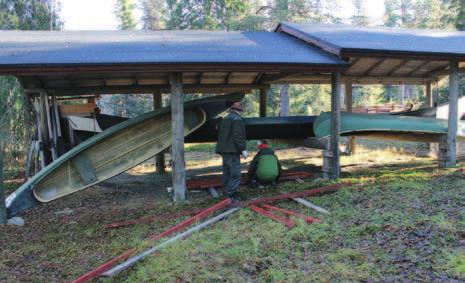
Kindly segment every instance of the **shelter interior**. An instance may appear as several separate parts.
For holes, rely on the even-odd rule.
[[[20,80],[27,98],[90,95],[132,93],[170,93],[181,100],[174,99],[172,103],[182,103],[182,93],[226,93],[235,91],[244,92],[260,88],[260,116],[266,116],[266,92],[271,84],[332,84],[332,133],[325,153],[327,178],[339,177],[339,121],[341,86],[346,85],[346,110],[351,111],[352,84],[406,84],[425,85],[427,103],[432,106],[432,83],[450,75],[450,104],[458,103],[458,74],[465,71],[465,33],[377,28],[362,28],[350,26],[280,23],[274,32],[212,32],[208,31],[100,32],[35,32],[1,31],[0,74],[16,76]],[[445,141],[442,166],[455,166],[455,140],[452,131]],[[183,118],[173,111],[173,127],[182,126]],[[185,190],[182,184],[185,180],[173,177],[175,190]],[[449,127],[457,129],[457,119],[449,119]],[[184,144],[177,144],[173,136],[173,148],[181,148]],[[174,135],[182,135],[182,131],[172,131]],[[450,110],[457,117],[457,108]],[[173,170],[174,175],[185,169]]]

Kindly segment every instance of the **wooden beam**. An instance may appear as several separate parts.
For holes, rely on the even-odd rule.
[[[261,79],[262,81],[263,75],[266,73],[260,72],[259,72],[255,78],[254,81],[255,84],[261,84]]]
[[[447,168],[454,167],[456,166],[456,141],[458,122],[458,102],[459,86],[459,82],[458,61],[451,61],[449,69],[450,70],[449,79],[449,107],[447,139],[447,146],[445,154],[443,159],[438,162],[439,166]]]
[[[110,94],[131,93],[148,94],[153,93],[154,90],[159,90],[162,92],[169,92],[171,86],[164,84],[162,85],[149,85],[127,86],[110,86],[88,87],[74,87],[52,88],[47,89],[49,93],[53,93],[59,96],[68,96],[92,94]],[[242,84],[187,84],[182,88],[187,92],[206,92],[210,93],[217,92],[226,92],[236,90],[246,90],[259,89],[268,85]],[[37,92],[37,89],[26,89],[27,93]]]
[[[156,172],[160,174],[166,173],[165,172],[165,153],[163,150],[162,152],[156,155],[155,158],[155,162]],[[162,102],[162,93],[158,90],[153,93],[153,110],[155,111],[163,107]]]
[[[226,77],[225,80],[224,84],[225,83],[226,84],[230,84],[230,80],[232,76],[233,72],[229,72]]]
[[[343,81],[350,80],[354,83],[367,84],[395,84],[424,85],[428,81],[434,80],[434,77],[414,77],[392,76],[369,76],[349,75],[342,76]]]
[[[354,60],[350,62],[350,65],[353,66],[359,62],[361,58],[362,57],[357,57],[355,58],[354,59]]]
[[[340,106],[341,84],[341,73],[333,73],[331,86],[332,90],[331,95],[331,127],[330,144],[330,148],[329,152],[324,152],[325,164],[324,173],[324,177],[330,179],[338,179],[340,175],[340,160],[339,143],[340,121]]]
[[[65,104],[58,106],[59,110],[62,115],[84,115],[88,116],[92,113],[93,113],[96,107],[96,103],[87,103],[85,104]]]
[[[449,68],[449,64],[448,64],[436,68],[424,75],[431,77],[449,75],[450,72],[448,68]]]
[[[400,64],[398,64],[391,69],[386,75],[387,76],[391,76],[393,74],[408,63],[410,61],[406,59],[407,60],[403,60],[398,63]]]
[[[373,70],[374,70],[386,61],[386,59],[380,59],[374,63],[369,69],[364,72],[363,76],[367,76],[371,74]]]
[[[185,165],[184,146],[184,117],[183,96],[182,73],[173,73],[170,75],[171,93],[172,128],[172,171],[173,191],[174,193],[173,198],[175,202],[186,201]]]
[[[261,84],[268,84],[273,83],[277,81],[286,79],[299,74],[301,73],[297,73],[293,72],[294,73],[285,73],[273,75],[267,76],[262,77],[260,81]]]
[[[269,87],[267,88],[261,88],[259,92],[259,117],[266,117],[267,115],[267,95],[269,88]]]
[[[199,72],[197,78],[197,84],[200,85],[202,84],[203,74],[203,72]]]
[[[296,63],[258,63],[254,64],[248,63],[239,63],[235,64],[225,63],[200,63],[170,64],[118,64],[84,65],[77,66],[73,65],[47,66],[0,66],[0,74],[19,76],[29,76],[49,74],[59,74],[63,75],[81,73],[122,73],[145,72],[149,73],[184,72],[268,72],[272,71],[281,72],[333,72],[338,71],[342,72],[348,69],[348,64],[328,65],[329,64]]]
[[[425,93],[426,105],[429,107],[433,107],[433,103],[432,88],[432,82],[430,81],[425,84]]]
[[[423,67],[430,63],[432,61],[426,60],[425,61],[420,64],[420,65],[415,68],[410,72],[406,75],[409,76],[413,76],[414,72],[415,73]]]

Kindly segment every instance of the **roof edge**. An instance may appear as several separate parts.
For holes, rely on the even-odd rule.
[[[93,73],[104,72],[119,72],[123,71],[136,72],[205,72],[214,71],[237,72],[266,72],[272,70],[276,70],[282,72],[307,72],[311,71],[334,72],[343,71],[349,68],[349,64],[331,64],[309,63],[277,63],[273,62],[263,63],[238,62],[230,63],[200,62],[196,63],[192,62],[186,63],[174,63],[165,62],[161,63],[143,63],[99,64],[88,64],[84,63],[72,64],[35,64],[13,65],[0,65],[0,74],[19,76],[53,73],[70,73],[89,72]]]
[[[400,58],[416,59],[423,60],[446,60],[457,61],[461,62],[465,61],[465,55],[454,53],[447,53],[427,52],[399,51],[394,50],[374,49],[345,48],[341,48],[340,53],[342,57],[350,57],[355,56],[364,57],[368,56],[375,57]]]
[[[274,32],[283,33],[287,34],[305,42],[318,48],[326,52],[336,56],[341,57],[341,47],[338,46],[310,35],[297,29],[290,26],[285,23],[279,23]]]

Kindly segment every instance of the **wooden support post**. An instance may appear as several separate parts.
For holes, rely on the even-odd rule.
[[[160,174],[166,173],[165,172],[165,152],[163,151],[161,152],[155,156],[155,162],[156,172]],[[158,90],[154,92],[153,97],[153,109],[154,111],[159,109],[162,108],[162,94],[160,90]]]
[[[434,83],[433,98],[433,105],[434,107],[437,106],[439,98],[439,81],[435,81]]]
[[[269,88],[261,88],[259,94],[259,117],[266,117],[267,115],[267,95]]]
[[[345,83],[345,108],[347,112],[352,112],[353,110],[353,88],[352,81],[348,80]],[[355,153],[356,148],[355,137],[349,137],[348,151],[349,155]]]
[[[323,170],[323,177],[329,179],[338,179],[340,175],[340,160],[339,143],[340,121],[340,105],[341,83],[341,73],[333,73],[331,79],[332,94],[331,95],[331,127],[330,146],[330,150],[323,152],[324,163]]]
[[[459,78],[458,63],[459,62],[455,61],[450,62],[449,87],[449,105],[448,122],[447,143],[447,147],[443,153],[445,157],[439,158],[438,163],[439,167],[443,167],[448,168],[456,166],[456,139],[458,123],[458,104],[459,82]],[[440,150],[441,152],[441,145]]]
[[[429,107],[433,107],[433,102],[432,87],[432,83],[433,82],[429,81],[425,83],[425,91],[426,105]]]
[[[174,192],[173,197],[174,201],[184,201],[186,197],[185,168],[184,143],[184,113],[183,96],[182,73],[173,73],[170,75],[171,93],[172,128],[172,172],[173,190]]]

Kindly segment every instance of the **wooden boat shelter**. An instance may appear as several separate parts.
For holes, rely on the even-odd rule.
[[[457,105],[459,74],[465,66],[465,33],[446,33],[411,30],[396,30],[283,23],[272,32],[156,31],[0,31],[0,74],[16,76],[23,87],[27,104],[35,100],[39,114],[38,125],[44,146],[52,152],[54,145],[52,136],[59,130],[46,108],[57,98],[101,94],[146,93],[154,94],[154,102],[160,107],[160,93],[169,93],[171,97],[172,119],[173,185],[175,201],[185,200],[186,195],[183,126],[183,94],[197,92],[210,93],[245,92],[255,89],[260,89],[260,116],[266,116],[266,95],[270,85],[283,83],[298,84],[331,83],[332,89],[331,109],[332,117],[332,130],[328,148],[325,152],[325,175],[330,178],[338,178],[340,172],[338,144],[342,85],[346,85],[346,110],[351,112],[352,98],[352,84],[388,83],[426,85],[427,103],[432,104],[431,84],[445,76],[450,76],[450,94],[449,131],[442,149],[440,166],[454,166],[456,162],[455,139],[457,124]]]

